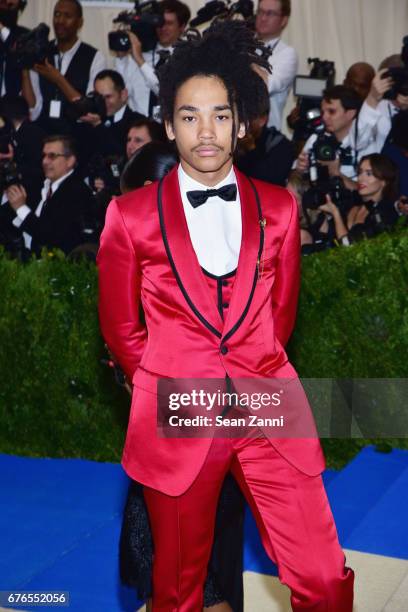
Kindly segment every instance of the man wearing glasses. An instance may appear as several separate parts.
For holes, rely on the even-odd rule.
[[[82,180],[75,173],[77,158],[74,144],[71,138],[67,136],[49,136],[44,141],[42,165],[45,178],[39,202],[28,202],[27,193],[22,185],[11,185],[6,192],[9,205],[15,214],[11,224],[22,232],[25,247],[34,253],[39,253],[44,246],[49,249],[59,248],[67,254],[79,244],[89,241],[87,234],[92,216],[92,193]]]
[[[256,31],[258,36],[272,51],[269,61],[272,68],[272,73],[268,75],[267,84],[270,100],[270,111],[267,126],[273,126],[280,130],[282,126],[282,117],[287,98],[298,69],[298,58],[295,49],[287,45],[281,38],[282,33],[288,22],[291,12],[291,0],[260,0],[256,18]]]

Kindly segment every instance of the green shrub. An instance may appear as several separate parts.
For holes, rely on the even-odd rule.
[[[95,266],[85,261],[77,263],[68,262],[58,252],[23,265],[0,254],[0,452],[37,456],[76,457],[110,461],[120,461],[129,407],[129,397],[114,382],[111,370],[100,362],[106,356],[97,321],[97,278]],[[408,234],[400,232],[395,234],[385,234],[373,240],[303,258],[303,276],[297,327],[289,346],[289,355],[302,377],[405,377],[407,372],[408,336]],[[361,440],[329,440],[324,443],[330,465],[338,467],[351,458],[367,441]],[[395,446],[407,447],[407,440],[379,441],[383,451]]]

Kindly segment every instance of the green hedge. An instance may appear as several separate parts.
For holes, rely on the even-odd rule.
[[[79,263],[67,262],[61,254],[51,254],[23,265],[0,254],[0,452],[37,456],[76,457],[113,461],[120,459],[129,406],[128,395],[115,385],[110,369],[100,363],[105,354],[98,328],[96,305],[97,283],[95,266],[85,261]],[[289,347],[290,356],[300,374],[305,377],[405,377],[407,373],[408,335],[408,233],[390,234],[349,247],[303,258],[303,279],[297,327]],[[330,465],[340,466],[367,442],[361,440],[330,440],[325,443]],[[406,448],[406,439],[391,443]],[[382,441],[381,446],[385,450],[392,445]]]

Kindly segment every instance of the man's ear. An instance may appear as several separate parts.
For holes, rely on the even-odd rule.
[[[175,140],[175,135],[172,123],[170,121],[166,120],[164,122],[166,133],[169,140],[171,141]]]
[[[240,123],[239,126],[237,133],[237,138],[241,139],[245,137],[246,133],[246,128],[244,123]]]
[[[352,121],[354,120],[357,114],[357,110],[355,109],[348,109],[350,110],[346,111],[349,119]]]

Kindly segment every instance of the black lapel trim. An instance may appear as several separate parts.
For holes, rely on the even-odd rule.
[[[253,283],[251,291],[245,308],[241,316],[237,322],[222,339],[222,344],[226,343],[239,328],[246,317],[252,301],[258,277],[258,262],[260,261],[264,244],[264,228],[261,204],[258,192],[254,184],[250,178],[246,176],[254,192],[257,205],[260,229],[260,241],[258,253],[257,264],[255,268]]]
[[[221,338],[222,334],[206,320],[204,316],[199,312],[190,298],[182,282],[175,265],[171,252],[168,240],[164,221],[162,199],[163,179],[161,179],[158,188],[158,210],[161,230],[166,252],[173,272],[179,287],[187,303],[197,317],[207,328],[210,331],[219,338]]]

